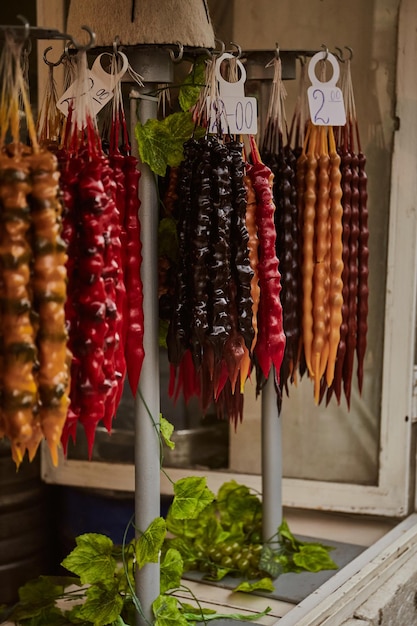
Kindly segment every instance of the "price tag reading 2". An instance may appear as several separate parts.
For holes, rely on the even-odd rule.
[[[311,119],[314,125],[323,126],[342,126],[346,124],[346,117],[342,91],[336,85],[340,71],[336,57],[330,53],[323,51],[313,56],[309,64],[308,73],[312,84],[307,91]],[[330,80],[326,82],[319,81],[315,72],[315,67],[318,62],[326,59],[331,63],[333,70],[333,74]]]
[[[122,57],[123,65],[119,73],[115,75],[111,75],[102,68],[101,63],[101,57],[104,55],[99,55],[90,69],[85,80],[82,85],[79,79],[73,82],[62,96],[57,103],[57,107],[67,117],[71,109],[76,116],[79,110],[85,110],[86,107],[92,109],[92,113],[95,115],[112,99],[114,87],[124,74],[128,66],[128,60],[125,54],[121,52],[117,53]]]
[[[257,134],[257,102],[255,97],[246,97],[244,93],[244,85],[246,78],[246,70],[241,62],[237,59],[237,64],[241,74],[240,79],[236,82],[228,82],[221,76],[220,69],[221,63],[226,59],[234,58],[232,54],[225,53],[216,60],[216,75],[219,85],[219,99],[214,99],[209,97],[207,100],[207,115],[209,122],[209,133],[236,134]]]

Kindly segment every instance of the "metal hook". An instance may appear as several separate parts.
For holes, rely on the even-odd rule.
[[[169,50],[169,54],[172,62],[177,63],[179,63],[183,58],[184,51],[184,47],[182,43],[178,41],[175,42],[178,47],[178,53],[176,57],[172,49]]]
[[[24,27],[24,40],[28,40],[30,35],[30,24],[26,17],[20,14],[19,13],[16,17],[23,23]]]
[[[276,42],[275,47],[275,52],[274,50],[275,58],[278,60],[280,57],[280,48],[278,42]]]
[[[345,50],[346,49],[349,51],[350,55],[349,59],[347,60],[350,61],[353,59],[353,49],[351,47],[347,46],[345,46]]]
[[[230,42],[230,45],[234,46],[236,49],[236,54],[234,55],[236,59],[240,59],[242,55],[242,49],[240,45],[233,42]]]
[[[70,59],[71,57],[71,51],[72,49],[72,54],[74,54],[78,51],[75,48],[75,47],[71,49],[70,46],[74,46],[73,42],[69,40],[68,39],[65,43],[63,56],[65,57],[63,58]]]
[[[324,44],[322,44],[321,47],[323,50],[324,54],[323,61],[327,61],[329,53],[328,47]]]
[[[62,62],[66,54],[65,50],[61,55],[61,56],[57,62],[52,62],[47,59],[47,53],[54,48],[50,46],[44,50],[43,57],[44,62],[50,67],[55,67],[59,66]]]
[[[336,52],[335,55],[338,59],[340,62],[345,63],[346,60],[345,60],[342,49],[339,47],[335,47]]]
[[[95,44],[96,39],[96,35],[95,33],[90,27],[83,25],[81,29],[86,31],[89,35],[90,38],[86,45],[82,45],[76,41],[78,40],[76,40],[73,36],[70,36],[71,41],[74,46],[79,52],[82,51],[87,51],[91,49]]]
[[[120,39],[119,35],[116,35],[113,42],[113,53],[116,55],[118,52],[118,48],[120,45]]]
[[[221,40],[217,38],[214,39],[215,42],[220,44],[221,47],[219,53],[220,55],[224,54],[225,50],[225,43]],[[212,52],[217,53],[217,51],[215,50]]]

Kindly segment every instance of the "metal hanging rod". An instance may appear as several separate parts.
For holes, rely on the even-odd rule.
[[[23,23],[14,25],[0,25],[0,37],[4,37],[7,32],[11,33],[15,37],[19,36],[23,40],[31,38],[39,40],[61,40],[70,42],[78,51],[86,51],[93,47],[96,40],[96,36],[94,32],[90,27],[83,25],[81,28],[89,34],[89,41],[85,44],[81,44],[71,35],[67,33],[63,33],[56,29],[44,28],[30,25],[29,21],[23,15],[17,15],[17,18]]]

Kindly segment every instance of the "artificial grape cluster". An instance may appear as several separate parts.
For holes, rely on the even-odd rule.
[[[219,570],[229,570],[227,574],[248,579],[257,578],[261,576],[259,565],[263,545],[260,542],[243,544],[239,541],[229,542],[213,544],[208,550],[198,550],[196,554],[196,558],[191,569],[196,569],[213,578],[217,579]],[[261,540],[258,533],[253,533],[253,539]]]

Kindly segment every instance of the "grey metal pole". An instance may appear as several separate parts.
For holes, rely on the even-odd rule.
[[[138,533],[145,531],[151,522],[160,515],[160,447],[157,430],[160,411],[159,345],[158,336],[158,276],[157,269],[158,199],[155,177],[148,166],[142,163],[140,167],[141,177],[139,186],[142,252],[142,262],[141,275],[143,287],[144,335],[144,348],[145,354],[138,391],[135,401],[135,523]],[[132,67],[144,77],[147,87],[132,90],[130,94],[131,142],[135,147],[134,128],[138,120],[143,124],[149,119],[157,117],[157,100],[146,95],[149,90],[149,83],[168,82],[169,55],[156,52],[129,55]],[[137,626],[153,623],[152,604],[160,592],[160,563],[149,563],[136,572],[136,594],[142,608],[142,614],[137,614]],[[165,71],[161,72],[161,63]]]
[[[142,250],[142,264],[141,275],[143,287],[144,331],[144,348],[145,354],[138,391],[135,401],[135,525],[139,532],[145,531],[154,518],[160,516],[160,449],[155,425],[159,423],[160,401],[159,374],[158,325],[157,275],[157,233],[158,203],[154,177],[148,166],[141,164],[141,177],[139,186]],[[158,563],[149,563],[136,572],[136,592],[144,614],[138,615],[137,625],[142,626],[152,621],[152,603],[159,594],[159,581],[160,575]],[[139,107],[139,119],[143,124],[147,119],[156,117],[157,104],[149,100],[137,100],[131,97],[131,120],[136,122],[136,108]]]
[[[269,378],[262,392],[261,404],[262,418],[262,485],[263,527],[262,532],[264,541],[268,540],[276,534],[278,528],[282,521],[282,445],[281,418],[278,412],[276,392],[273,377],[272,369]]]

